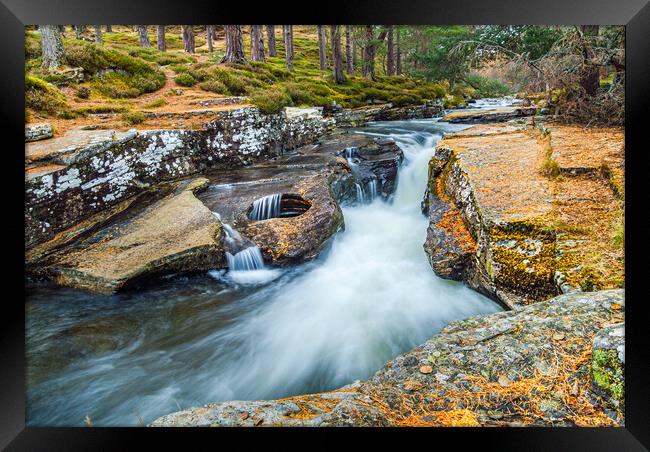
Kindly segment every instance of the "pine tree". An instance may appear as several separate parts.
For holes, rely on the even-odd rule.
[[[346,43],[345,42],[346,50],[346,70],[349,75],[353,75],[354,69],[352,53],[351,30],[350,26],[346,25],[345,31]]]
[[[191,25],[182,25],[182,37],[184,46],[184,50],[189,53],[195,53],[195,36],[193,28]]]
[[[157,47],[159,51],[166,51],[165,32],[165,26],[163,25],[157,25]]]
[[[293,25],[283,25],[283,30],[285,49],[286,68],[289,70],[293,70],[293,58],[294,54],[293,49]]]
[[[252,25],[250,30],[251,48],[251,61],[264,62],[265,60],[264,41],[263,30],[261,25]]]
[[[243,37],[242,29],[240,25],[225,25],[226,53],[220,63],[228,62],[226,63],[246,63],[246,60],[244,52]]]
[[[268,51],[269,57],[276,57],[277,55],[276,43],[275,34],[275,25],[266,25],[267,38],[268,44]]]
[[[151,47],[148,35],[148,29],[146,25],[138,25],[139,39],[139,43],[141,47],[147,48]]]
[[[327,69],[326,46],[326,35],[324,26],[318,24],[317,29],[318,42],[319,52],[319,58],[320,70],[324,71]]]
[[[57,69],[61,64],[63,57],[64,50],[60,30],[56,25],[40,25],[39,28],[41,32],[42,50],[42,69],[49,71]]]
[[[341,45],[340,26],[336,25],[330,26],[331,30],[332,52],[333,72],[334,82],[338,84],[342,83],[346,80],[343,71]]]

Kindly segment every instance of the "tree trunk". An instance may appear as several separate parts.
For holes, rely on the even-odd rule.
[[[268,51],[269,57],[276,57],[277,55],[276,43],[275,36],[275,26],[273,25],[266,25],[267,38],[268,44]]]
[[[165,26],[163,25],[157,25],[157,47],[159,51],[166,51],[165,32]]]
[[[56,69],[61,65],[64,51],[60,31],[56,25],[40,25],[40,29],[42,37],[42,68],[48,71]]]
[[[394,76],[395,74],[394,50],[393,33],[394,27],[389,25],[387,35],[386,58],[386,75],[390,76]]]
[[[100,44],[103,43],[103,39],[102,35],[101,26],[99,25],[95,25],[95,42]]]
[[[147,48],[151,47],[148,35],[148,29],[147,25],[138,25],[139,39],[139,43],[141,47]]]
[[[182,35],[184,47],[184,50],[189,53],[195,53],[195,36],[193,28],[191,25],[182,25]]]
[[[107,33],[111,33],[112,31],[112,25],[106,25],[106,31]]]
[[[353,36],[352,43],[352,59],[353,71],[358,65],[358,52],[356,40],[355,40]]]
[[[261,62],[265,62],[264,39],[263,34],[263,30],[261,25],[252,25],[250,30],[251,48],[251,61]]]
[[[598,67],[592,61],[594,54],[593,55],[592,43],[587,41],[590,37],[594,37],[598,35],[599,31],[599,25],[581,25],[580,28],[583,35],[583,66],[581,74],[580,84],[589,96],[593,96],[597,94],[599,87],[599,74]]]
[[[318,43],[319,51],[319,56],[320,70],[325,71],[327,68],[326,45],[326,34],[325,29],[323,25],[318,25],[317,28]]]
[[[346,25],[345,32],[345,39],[346,39],[345,43],[346,51],[346,70],[349,75],[353,75],[354,70],[353,63],[352,54],[351,31],[351,27]]]
[[[402,62],[401,53],[400,36],[400,32],[399,28],[397,29],[396,30],[396,43],[395,62],[395,67],[397,76],[402,74]]]
[[[81,34],[83,30],[81,25],[76,25],[75,28],[75,35],[76,39],[81,39]]]
[[[373,27],[370,24],[365,27],[365,33],[366,41],[362,51],[362,75],[367,78],[375,80],[375,58],[377,45],[385,39],[388,30],[383,30],[375,39]]]
[[[293,70],[293,25],[283,25],[283,31],[285,48],[286,68],[289,70]]]
[[[334,83],[339,84],[345,82],[345,77],[343,72],[343,68],[341,46],[341,26],[335,25],[330,26],[331,30],[332,53],[333,71]]]
[[[210,25],[206,25],[206,38],[207,42],[208,52],[211,53],[213,52],[213,44],[214,26]]]
[[[243,37],[242,29],[240,25],[225,25],[226,53],[220,63],[238,63],[245,64],[246,60],[244,52]]]
[[[374,34],[372,26],[368,25],[369,26],[365,26],[365,34],[366,42],[362,49],[362,76],[374,80],[375,78],[375,47],[373,43],[374,39]]]

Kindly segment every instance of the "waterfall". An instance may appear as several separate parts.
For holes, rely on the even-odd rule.
[[[353,147],[349,147],[344,150],[346,160],[350,161],[351,159],[355,158],[359,158],[358,149],[359,148]]]
[[[377,196],[377,182],[376,178],[374,178],[369,181],[369,183],[370,201],[374,200]]]
[[[257,221],[280,217],[280,212],[282,193],[277,193],[275,194],[266,196],[256,200],[253,203],[253,207],[250,214],[250,218]]]
[[[234,255],[228,252],[226,254],[228,265],[230,271],[242,271],[259,270],[264,268],[264,262],[259,248],[255,246],[251,246],[239,252]]]
[[[355,183],[356,189],[356,191],[357,201],[361,203],[365,203],[365,193],[363,185],[359,183]]]
[[[260,249],[250,240],[242,236],[238,231],[228,224],[221,222],[225,232],[226,246],[226,255],[229,271],[247,271],[264,269],[264,262]],[[217,212],[212,213],[221,221],[221,215]]]

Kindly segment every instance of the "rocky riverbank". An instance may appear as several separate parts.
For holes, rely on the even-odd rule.
[[[624,294],[622,289],[598,292],[567,294],[515,310],[454,322],[423,344],[389,362],[370,379],[354,383],[335,391],[268,401],[234,401],[198,406],[164,416],[153,422],[151,426],[611,426],[624,424],[621,371],[624,367],[624,356],[619,349],[623,339]]]
[[[389,197],[396,188],[397,169],[403,158],[402,152],[391,140],[376,140],[362,135],[337,133],[320,137],[318,143],[291,149],[283,149],[283,153],[233,170],[227,166],[202,172],[210,179],[194,178],[163,182],[176,173],[167,173],[162,182],[140,186],[137,194],[77,222],[48,240],[28,249],[26,255],[27,273],[52,280],[59,284],[105,293],[123,289],[145,279],[172,273],[188,273],[227,268],[226,252],[241,252],[223,247],[226,233],[221,220],[237,229],[247,243],[260,249],[266,262],[273,265],[295,264],[316,257],[332,235],[345,226],[339,203],[357,202],[357,187],[367,187],[373,182],[379,196]],[[254,201],[277,193],[304,206],[298,214],[259,221],[249,218]],[[51,199],[56,203],[77,202],[71,193],[54,191]],[[99,186],[104,176],[85,182],[90,186]],[[354,160],[343,157],[347,153],[354,154]],[[109,150],[101,156],[114,156]],[[115,182],[106,178],[108,184]]]
[[[430,164],[430,181],[422,208],[431,220],[425,249],[435,272],[442,277],[465,281],[474,288],[514,308],[564,292],[622,287],[624,278],[622,245],[614,239],[617,228],[622,225],[624,204],[623,183],[623,131],[619,129],[588,129],[549,123],[541,128],[525,123],[511,123],[475,126],[444,138],[437,146],[436,153]],[[544,174],[546,167],[557,168],[553,174]]]

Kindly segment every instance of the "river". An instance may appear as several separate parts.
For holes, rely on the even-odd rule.
[[[406,157],[399,174],[397,189],[390,203],[378,199],[368,204],[344,207],[345,231],[339,232],[316,261],[288,269],[268,269],[232,275],[219,272],[189,277],[172,276],[137,290],[106,296],[40,283],[28,283],[26,308],[27,376],[27,425],[79,426],[88,415],[95,425],[143,425],[166,413],[209,402],[237,399],[271,399],[302,393],[327,391],[370,376],[392,358],[425,341],[452,320],[499,311],[499,305],[459,283],[436,278],[423,250],[428,222],[419,209],[426,185],[428,163],[442,134],[464,128],[430,119],[372,123],[358,132],[394,138]]]

